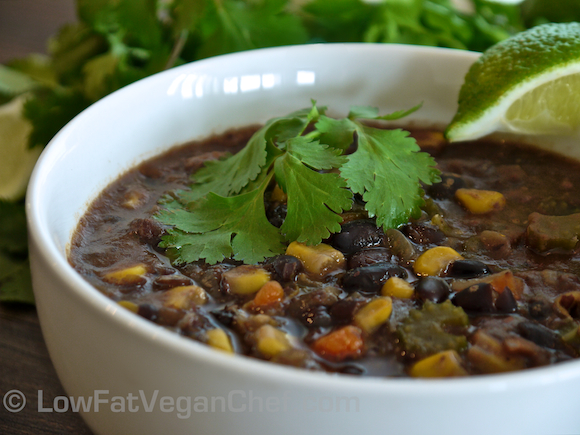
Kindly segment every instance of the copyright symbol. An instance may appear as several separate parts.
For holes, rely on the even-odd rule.
[[[23,410],[26,404],[26,398],[24,394],[18,390],[14,389],[9,391],[4,395],[3,400],[3,404],[5,409],[10,412],[15,413],[19,412]]]

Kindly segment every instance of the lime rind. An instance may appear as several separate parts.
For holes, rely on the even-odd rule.
[[[0,107],[0,199],[7,200],[17,200],[24,196],[28,181],[33,168],[41,151],[39,147],[32,149],[28,149],[28,138],[32,128],[31,123],[22,116],[22,109],[26,96],[20,96]]]
[[[552,80],[578,72],[580,63],[580,23],[551,23],[532,28],[496,45],[485,52],[471,67],[460,90],[458,111],[446,131],[446,136],[452,141],[474,139],[495,131],[522,132],[519,127],[503,119],[506,112],[513,102],[535,88]]]
[[[507,90],[505,94],[476,117],[455,117],[446,132],[446,137],[451,141],[474,140],[495,132],[514,133],[522,134],[531,133],[530,129],[524,127],[522,123],[513,122],[504,116],[513,104],[526,94],[543,85],[566,76],[580,73],[580,62],[550,70],[529,79]],[[577,131],[571,131],[569,125],[553,125],[551,131],[542,131],[539,133],[562,134],[573,134]]]

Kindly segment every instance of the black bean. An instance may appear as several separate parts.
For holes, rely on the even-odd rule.
[[[366,203],[364,200],[362,195],[358,193],[355,193],[353,196],[353,203],[364,206]]]
[[[338,301],[337,295],[330,291],[322,289],[318,289],[294,297],[289,301],[288,308],[289,314],[298,318],[305,312],[313,307],[324,306],[330,306],[334,304]]]
[[[161,275],[171,275],[176,273],[176,269],[170,266],[166,265],[162,263],[156,263],[152,265],[153,271],[155,273]]]
[[[161,307],[159,310],[159,316],[157,322],[158,324],[166,326],[174,326],[185,316],[186,312],[185,310],[177,309],[166,307]]]
[[[502,293],[500,293],[496,300],[495,305],[497,310],[502,313],[511,313],[517,311],[517,302],[513,295],[512,291],[507,287],[506,287]]]
[[[408,224],[400,228],[400,231],[408,237],[412,242],[423,245],[428,244],[436,244],[442,242],[445,238],[445,234],[437,228],[419,224]]]
[[[461,177],[455,174],[449,173],[441,173],[441,182],[431,185],[426,188],[427,193],[433,198],[437,199],[441,199],[452,198],[457,190],[466,186],[465,180]]]
[[[342,366],[339,371],[344,374],[355,375],[359,376],[364,374],[366,370],[362,367],[354,364],[348,364],[343,366]]]
[[[284,281],[293,281],[296,277],[303,269],[303,265],[301,261],[297,258],[293,256],[289,255],[278,255],[272,259],[269,263],[278,276]]]
[[[165,275],[158,277],[154,280],[152,285],[155,290],[165,290],[177,287],[191,285],[193,284],[193,281],[189,278],[185,276],[177,274],[171,275]]]
[[[137,219],[133,220],[130,224],[130,228],[135,232],[141,241],[154,247],[158,245],[165,231],[161,224],[153,219],[146,218],[142,219]]]
[[[386,233],[388,246],[395,256],[396,255],[403,263],[409,263],[414,260],[419,256],[419,252],[414,245],[403,233],[398,230],[394,229],[389,229]]]
[[[533,300],[529,302],[528,309],[530,315],[533,319],[540,320],[547,318],[550,315],[551,309],[550,305],[546,302],[542,300]]]
[[[312,307],[302,312],[300,319],[301,323],[308,327],[324,327],[332,325],[332,319],[326,307],[322,306],[318,306],[316,307]]]
[[[419,280],[415,287],[415,292],[418,298],[423,301],[430,301],[436,303],[444,302],[449,297],[451,290],[446,281],[437,277],[424,277]]]
[[[148,320],[155,322],[158,320],[159,316],[159,308],[152,304],[147,304],[149,303],[145,304],[140,304],[138,307],[138,314]]]
[[[267,217],[271,224],[276,227],[280,228],[284,222],[287,214],[287,206],[284,202],[284,204],[280,204],[273,208],[270,212],[270,209],[267,214]]]
[[[452,300],[453,304],[462,308],[467,312],[480,313],[491,313],[495,311],[495,308],[493,302],[493,289],[491,285],[487,283],[478,283],[480,284],[475,284],[455,294]]]
[[[474,260],[456,260],[449,265],[447,270],[446,275],[450,277],[462,279],[466,279],[473,278],[485,275],[492,273],[491,272],[488,266],[480,261]]]
[[[392,258],[392,254],[390,252],[388,248],[382,247],[372,247],[363,249],[355,253],[349,258],[348,263],[348,268],[350,269],[367,266],[373,264],[385,262],[389,262]]]
[[[236,317],[236,312],[229,307],[224,307],[223,309],[215,310],[211,311],[211,313],[216,319],[226,327],[231,327]]]
[[[365,299],[359,298],[347,298],[339,301],[331,307],[330,314],[333,320],[337,323],[342,324],[346,324],[351,323],[354,317],[355,312],[366,303]]]
[[[380,291],[384,283],[391,277],[407,278],[408,274],[406,270],[401,266],[391,263],[378,263],[368,266],[351,269],[346,272],[342,279],[343,288],[348,292],[359,290],[363,292],[369,292],[376,293]]]
[[[559,347],[561,343],[560,335],[542,325],[532,322],[526,321],[518,324],[517,330],[522,337],[546,348],[555,349]]]
[[[382,228],[378,228],[373,220],[362,219],[349,222],[343,225],[340,233],[334,235],[331,240],[332,246],[346,254],[351,254],[359,250],[364,248],[383,245],[385,237]]]

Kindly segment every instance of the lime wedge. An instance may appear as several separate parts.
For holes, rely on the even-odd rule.
[[[497,44],[486,51],[471,67],[460,90],[457,113],[445,132],[450,141],[473,140],[493,132],[511,132],[523,134],[543,134],[580,135],[580,23],[552,23],[535,27]]]
[[[22,109],[25,97],[18,97],[6,104],[0,106],[0,199],[15,200],[23,197],[32,170],[41,150],[37,147],[33,149],[28,149],[28,137],[32,128],[31,123],[22,116]]]

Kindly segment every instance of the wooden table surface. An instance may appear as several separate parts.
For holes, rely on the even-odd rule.
[[[0,396],[3,400],[0,406],[0,434],[12,435],[31,434],[88,435],[92,433],[78,414],[71,411],[64,413],[38,412],[38,392],[42,391],[45,407],[49,407],[55,397],[66,395],[58,379],[48,354],[42,335],[35,307],[9,304],[0,304]],[[0,63],[33,52],[44,52],[47,39],[61,24],[75,20],[74,0],[0,0]],[[21,398],[18,391],[26,396],[26,406],[19,412],[8,412],[7,407],[19,405]]]

